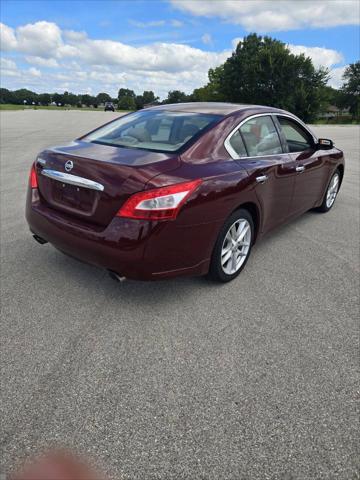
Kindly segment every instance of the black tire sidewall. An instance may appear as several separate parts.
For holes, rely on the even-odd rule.
[[[239,209],[230,215],[225,222],[220,231],[213,250],[209,272],[210,277],[215,280],[222,282],[227,282],[232,280],[239,275],[245,266],[250,256],[251,251],[254,239],[254,223],[251,214],[245,209]],[[251,244],[246,258],[238,271],[231,275],[226,274],[222,269],[221,260],[221,252],[223,243],[226,235],[231,225],[237,220],[244,218],[249,222],[251,229]]]

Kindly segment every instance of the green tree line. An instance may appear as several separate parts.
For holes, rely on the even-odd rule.
[[[133,110],[140,109],[149,104],[155,103],[159,100],[152,91],[145,91],[140,95],[136,95],[134,91],[122,88],[119,91],[117,98],[112,98],[108,93],[102,92],[95,96],[87,94],[76,94],[66,91],[63,93],[37,93],[27,89],[20,89],[13,91],[4,88],[0,88],[0,104],[30,105],[38,105],[47,106],[55,103],[56,105],[61,106],[81,107],[83,106],[96,108],[101,105],[107,102],[111,102],[121,110]]]
[[[283,42],[267,36],[262,37],[256,34],[250,34],[239,42],[232,54],[222,65],[208,71],[208,83],[189,94],[176,90],[169,91],[167,97],[161,103],[171,103],[202,101],[216,101],[267,105],[285,109],[294,113],[306,121],[313,120],[330,105],[348,109],[353,118],[359,118],[360,86],[360,61],[349,65],[344,74],[342,87],[338,90],[326,85],[329,78],[329,71],[324,68],[315,68],[311,59],[303,54],[294,55]],[[137,110],[147,105],[160,103],[158,98],[153,91],[145,91],[138,96],[132,89],[123,88],[119,89],[117,98],[113,98],[103,91],[96,96],[86,94],[78,95],[68,92],[51,94],[47,93],[38,94],[26,89],[12,91],[2,88],[0,92],[0,103],[33,104],[48,105],[53,102],[61,105],[80,106],[97,106],[111,100],[121,110]]]
[[[64,93],[41,93],[39,94],[27,89],[20,89],[13,91],[11,91],[5,88],[0,88],[0,103],[5,104],[27,105],[38,104],[46,106],[56,102],[57,105],[82,106],[82,105],[89,106],[97,106],[102,103],[113,100],[108,94],[103,92],[98,94],[97,96],[93,96],[86,94],[80,94],[80,95],[65,91]]]

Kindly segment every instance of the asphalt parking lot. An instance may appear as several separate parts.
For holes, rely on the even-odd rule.
[[[50,246],[35,243],[24,220],[24,205],[29,169],[39,149],[66,142],[117,115],[108,112],[30,111],[1,112],[1,274],[2,288],[1,358],[1,473],[9,472],[25,459],[51,447],[65,446],[90,458],[114,479],[356,479],[359,472],[357,385],[359,334],[359,126],[315,126],[316,134],[331,138],[345,151],[347,165],[342,189],[332,211],[324,215],[311,212],[274,232],[256,246],[244,272],[231,284],[217,285],[199,277],[151,283],[128,281],[118,285],[103,271],[68,258]]]

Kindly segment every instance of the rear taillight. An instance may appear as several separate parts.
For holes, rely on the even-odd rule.
[[[38,184],[36,171],[35,168],[35,164],[33,164],[30,171],[29,182],[31,188],[34,189],[38,188]]]
[[[181,207],[189,197],[202,182],[202,180],[193,180],[195,181],[186,182],[137,193],[131,196],[118,211],[117,216],[138,219],[156,220],[175,219]]]

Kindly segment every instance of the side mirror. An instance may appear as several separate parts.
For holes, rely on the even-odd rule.
[[[324,149],[322,150],[332,149],[334,146],[334,144],[332,140],[323,138],[319,138],[317,144],[316,143],[316,148],[319,150]]]

